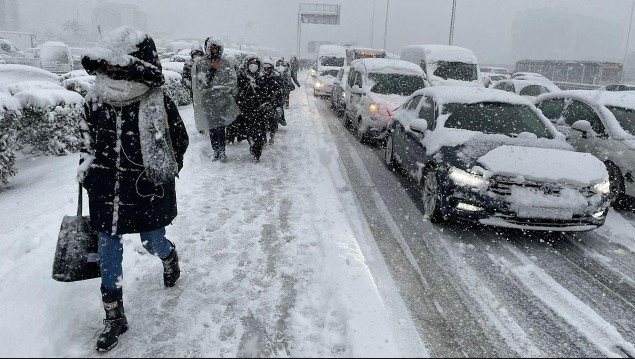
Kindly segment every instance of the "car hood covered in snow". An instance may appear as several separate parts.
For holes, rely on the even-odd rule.
[[[492,150],[477,160],[479,166],[475,166],[474,171],[482,174],[486,177],[499,176],[512,177],[539,182],[562,183],[577,186],[591,186],[607,179],[608,175],[605,165],[591,154],[560,150],[556,149],[503,145]]]
[[[408,97],[394,94],[390,95],[386,95],[378,94],[370,92],[368,97],[372,102],[386,107],[391,111],[393,111],[403,104]]]

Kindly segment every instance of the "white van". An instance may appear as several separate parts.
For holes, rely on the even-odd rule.
[[[337,45],[320,45],[316,66],[316,75],[321,73],[326,70],[338,70],[345,65],[346,55],[346,50],[344,47]]]
[[[73,70],[73,62],[70,49],[67,45],[61,42],[47,42],[40,46],[40,60],[43,69],[58,74],[63,74]]]
[[[456,86],[464,86],[483,87],[479,70],[477,58],[471,50],[459,47],[446,45],[414,45],[406,46],[403,50],[400,59],[406,61],[419,65],[424,71],[428,81],[431,86],[439,86],[443,85]]]

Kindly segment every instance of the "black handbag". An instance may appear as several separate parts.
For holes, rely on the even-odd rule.
[[[89,217],[82,216],[82,207],[83,197],[81,183],[79,187],[77,216],[66,216],[63,218],[59,234],[53,265],[53,269],[52,278],[57,281],[64,282],[72,282],[98,278],[100,277],[100,269],[98,257],[98,237],[97,232],[93,231],[90,225]]]

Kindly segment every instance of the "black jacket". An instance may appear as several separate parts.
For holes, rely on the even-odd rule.
[[[139,111],[139,101],[130,105],[119,108],[103,103],[95,104],[88,103],[85,107],[87,128],[83,128],[81,132],[88,134],[91,140],[90,146],[84,146],[81,151],[89,153],[95,157],[82,183],[88,192],[91,224],[95,231],[117,234],[150,232],[169,225],[177,215],[177,205],[174,179],[158,187],[144,177],[144,169],[139,137],[138,119]],[[189,142],[187,133],[176,106],[168,96],[164,96],[171,138],[179,168],[183,167],[183,157]],[[121,125],[120,136],[121,150],[117,151],[117,115],[121,115]]]

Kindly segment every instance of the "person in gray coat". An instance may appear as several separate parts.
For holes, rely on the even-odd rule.
[[[195,59],[192,69],[192,82],[195,122],[198,131],[202,133],[208,132],[214,152],[213,159],[225,162],[227,158],[225,151],[225,127],[235,121],[240,112],[234,97],[237,93],[237,75],[232,62],[223,56],[224,46],[220,40],[208,38],[205,43],[206,55]]]

